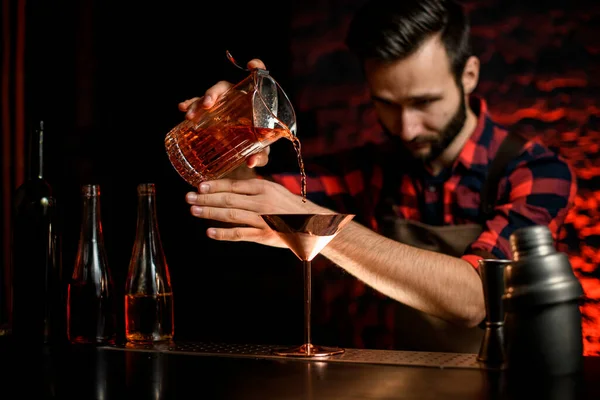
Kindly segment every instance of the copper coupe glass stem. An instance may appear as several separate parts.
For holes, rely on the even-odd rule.
[[[304,278],[304,330],[305,328],[304,337],[304,343],[307,348],[307,352],[310,353],[311,349],[311,285],[311,261],[303,260]]]

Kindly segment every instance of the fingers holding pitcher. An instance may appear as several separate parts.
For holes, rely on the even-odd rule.
[[[295,134],[295,114],[292,104],[287,96],[265,68],[265,64],[260,59],[252,59],[246,63],[249,68],[242,68],[245,72],[245,77],[235,84],[222,80],[213,85],[201,96],[188,99],[179,103],[179,109],[186,112],[186,119],[170,130],[165,139],[165,145],[171,162],[178,173],[193,187],[197,187],[204,182],[223,178],[252,179],[258,177],[253,168],[265,166],[269,162],[270,144],[282,137],[293,139]]]
[[[205,94],[201,97],[194,97],[180,102],[178,106],[179,110],[186,112],[186,116],[188,119],[192,119],[197,108],[200,107],[207,109],[213,106],[220,96],[234,85],[230,82],[222,80],[206,90]],[[266,67],[262,60],[254,58],[247,62],[248,69],[266,69]]]
[[[199,109],[210,109],[215,103],[227,90],[233,86],[233,84],[227,81],[220,81],[208,89],[202,97],[196,97],[180,102],[178,106],[179,110],[186,112],[186,119],[193,119]]]
[[[190,105],[196,104],[201,107],[205,109],[212,107],[219,98],[229,89],[233,86],[233,83],[223,80],[218,82],[207,90],[203,96],[199,98],[193,98],[197,101],[192,101]],[[265,64],[259,59],[252,59],[247,63],[248,69],[266,69]],[[195,109],[195,107],[192,109],[186,109],[190,115],[187,115],[188,118],[193,118]]]
[[[262,60],[256,58],[251,60],[250,59],[247,64],[248,69],[257,69],[255,68],[262,69],[266,69],[266,67]]]
[[[261,167],[268,164],[270,151],[270,147],[269,146],[264,149],[258,153],[254,154],[250,156],[246,159],[246,166],[249,168]]]
[[[198,97],[194,97],[190,99],[188,99],[183,101],[178,104],[178,108],[180,111],[187,112],[193,104],[197,102],[202,98]]]

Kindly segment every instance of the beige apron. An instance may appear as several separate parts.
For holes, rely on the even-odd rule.
[[[401,303],[397,303],[395,315],[395,348],[402,350],[477,353],[482,340],[484,331],[479,327],[467,328],[453,324],[434,316],[422,312]],[[384,221],[383,228],[385,236],[415,247],[438,252],[452,256],[459,257],[463,254],[468,245],[473,242],[482,231],[482,227],[477,224],[470,224],[446,226],[432,226],[420,222],[405,220],[400,218],[386,217]],[[459,286],[454,290],[460,290]]]
[[[395,314],[395,348],[403,350],[478,353],[484,332],[481,327],[467,328],[453,324],[441,319],[419,311],[398,302]],[[435,226],[416,221],[406,220],[388,215],[382,217],[382,232],[385,236],[406,244],[460,258],[466,249],[482,232],[482,225],[473,223],[460,225]],[[509,133],[501,144],[490,166],[481,192],[480,207],[481,224],[485,222],[493,212],[495,203],[497,201],[498,185],[508,163],[521,152],[528,139],[514,133]],[[396,158],[386,170],[400,175],[403,170],[393,167]],[[399,182],[399,176],[391,176],[390,182]],[[453,290],[462,290],[459,286]]]

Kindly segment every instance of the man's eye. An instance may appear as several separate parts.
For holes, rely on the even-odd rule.
[[[431,99],[419,99],[413,101],[413,106],[418,107],[423,107],[427,106],[433,102],[433,100]]]

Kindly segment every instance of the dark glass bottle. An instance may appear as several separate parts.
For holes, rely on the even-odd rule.
[[[65,312],[66,287],[62,275],[61,238],[56,201],[53,195],[52,187],[44,177],[44,124],[42,120],[33,130],[28,143],[29,155],[26,181],[16,190],[14,198],[13,222],[11,250],[12,284],[12,334],[15,340],[24,341],[30,344],[57,344],[66,341]]]
[[[174,338],[174,313],[173,292],[170,279],[170,275],[159,232],[156,207],[156,191],[154,183],[144,183],[137,186],[138,203],[136,235],[129,266],[125,290],[125,336],[128,341],[142,343],[168,341]]]
[[[100,186],[96,184],[87,184],[81,186],[82,212],[82,217],[79,241],[73,274],[68,286],[67,318],[68,338],[71,343],[86,344],[113,344],[116,339],[116,303],[114,285],[108,263],[103,234],[101,215]]]

